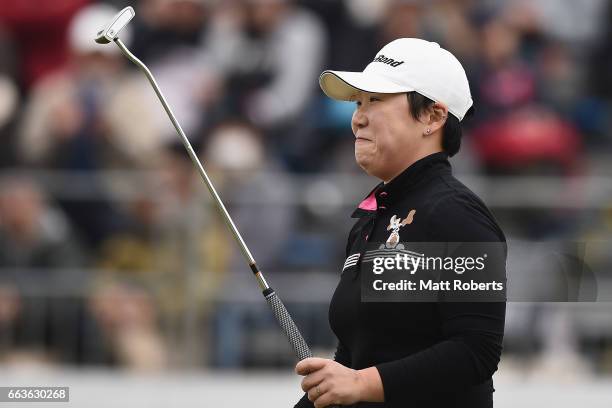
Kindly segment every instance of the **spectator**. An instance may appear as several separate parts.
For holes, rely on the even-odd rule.
[[[509,3],[512,9],[521,11],[523,16],[530,15],[530,19],[535,20],[547,37],[555,41],[560,41],[570,46],[579,53],[589,50],[591,44],[601,35],[601,31],[605,26],[605,9],[607,2],[603,0],[543,0],[535,2],[523,0],[514,0]]]
[[[21,156],[25,163],[48,167],[89,171],[114,165],[127,166],[140,157],[147,157],[158,139],[147,125],[148,119],[156,113],[146,110],[143,105],[133,103],[139,97],[128,93],[134,88],[125,69],[125,61],[117,47],[101,45],[91,41],[98,27],[113,17],[117,10],[102,3],[83,8],[71,22],[69,33],[71,52],[70,66],[38,84],[32,91],[25,109],[21,132]],[[126,117],[140,125],[140,133],[125,123]],[[129,43],[129,26],[121,38]],[[142,99],[149,95],[139,94]]]
[[[0,167],[14,165],[16,161],[16,155],[14,131],[19,102],[19,95],[17,87],[14,81],[8,75],[3,75],[0,70],[0,139],[3,144],[2,154],[0,152]],[[0,50],[0,55],[2,54]]]
[[[291,202],[294,193],[276,163],[265,158],[262,140],[257,130],[241,122],[223,122],[213,133],[205,153],[205,160],[217,187],[239,231],[262,270],[270,272],[286,272],[284,254],[292,237],[291,233],[295,221],[295,207]],[[269,320],[268,309],[253,308],[247,300],[258,299],[257,291],[244,278],[244,273],[248,272],[248,267],[226,228],[216,216],[212,227],[208,232],[209,241],[217,244],[216,258],[224,254],[225,266],[222,270],[224,277],[216,299],[218,304],[214,315],[215,335],[213,360],[217,365],[228,367],[244,364],[247,356],[241,346],[246,334],[245,325],[248,321],[255,326]]]
[[[536,78],[534,68],[522,59],[520,53],[520,39],[519,32],[504,19],[502,15],[495,15],[487,17],[481,28],[481,57],[479,66],[475,67],[473,92],[475,99],[478,103],[474,118],[475,122],[503,115],[536,100]]]
[[[57,269],[59,274],[62,268],[75,268],[83,265],[84,261],[83,253],[77,246],[70,226],[63,214],[52,208],[47,202],[42,192],[32,180],[17,176],[4,180],[0,189],[0,262],[3,267],[32,269],[49,268]]]
[[[220,6],[207,40],[207,50],[213,60],[219,64],[220,71],[225,72],[228,96],[237,102],[238,113],[245,113],[255,124],[268,127],[296,118],[304,109],[312,94],[318,71],[322,63],[325,37],[321,22],[314,15],[295,5],[289,0],[247,0],[243,2],[230,2],[231,6]]]
[[[17,81],[17,67],[18,61],[15,47],[9,35],[3,31],[1,21],[0,23],[0,139],[3,144],[3,148],[0,154],[0,167],[15,165],[17,156],[15,128],[18,119],[17,118],[20,112],[21,98]]]
[[[166,367],[168,357],[166,352],[166,348],[158,328],[156,308],[150,293],[142,288],[118,283],[109,283],[98,288],[90,300],[90,309],[101,328],[105,341],[109,344],[113,359],[123,368],[139,371],[157,371]]]
[[[240,231],[252,251],[257,257],[258,263],[267,269],[279,269],[282,265],[282,252],[290,236],[295,217],[294,208],[290,201],[294,194],[278,163],[271,158],[266,158],[262,137],[256,129],[242,122],[229,121],[221,124],[211,133],[211,138],[205,151],[205,162],[216,181],[215,183],[230,208],[230,212]],[[245,269],[244,262],[239,253],[232,253],[228,270],[232,271]]]
[[[316,80],[325,55],[325,32],[321,22],[315,15],[296,5],[290,0],[247,0],[225,3],[218,8],[206,38],[205,54],[216,63],[217,69],[224,74],[224,91],[217,117],[223,118],[232,117],[247,118],[264,131],[266,146],[296,168],[306,167],[313,145],[318,144],[316,138],[309,137],[310,121],[305,119],[308,105],[316,88]]]
[[[206,54],[202,55],[201,50],[212,11],[211,2],[204,0],[144,0],[134,22],[135,40],[131,48],[132,52],[145,62],[155,75],[157,81],[185,133],[196,143],[199,136],[201,127],[205,126],[210,122],[209,113],[210,106],[219,96],[221,84],[219,74]],[[176,136],[165,114],[151,116],[151,125],[155,127],[155,132],[161,134],[165,144],[176,141]],[[157,99],[150,90],[140,102],[154,110],[160,105]]]
[[[141,86],[138,80],[147,82],[139,75],[136,81],[125,69],[125,61],[117,47],[100,45],[91,41],[98,27],[109,21],[118,10],[103,4],[96,4],[80,10],[72,22],[69,32],[72,55],[71,64],[64,70],[38,83],[30,95],[21,123],[20,151],[22,160],[25,164],[48,168],[91,173],[95,181],[86,186],[97,195],[94,201],[74,201],[62,200],[61,204],[88,244],[94,247],[120,227],[124,221],[111,201],[114,185],[102,185],[92,172],[115,168],[140,168],[149,166],[159,153],[162,143],[161,133],[152,125],[154,116],[164,116],[163,109],[157,104],[156,111],[140,102],[152,96],[152,91]],[[129,29],[122,33],[123,39],[129,43]]]
[[[0,32],[4,27],[15,45],[20,64],[19,81],[23,88],[28,89],[39,80],[61,68],[67,63],[69,53],[66,35],[68,24],[77,11],[87,4],[89,0],[65,0],[60,3],[54,2],[41,2],[34,0],[3,0],[0,10]]]
[[[8,298],[3,300],[3,326],[14,333],[14,340],[19,347],[31,351],[51,349],[63,361],[75,361],[82,356],[77,355],[77,345],[82,340],[77,337],[83,321],[79,311],[79,299],[89,279],[80,269],[84,264],[85,256],[75,239],[69,224],[62,214],[50,206],[40,189],[29,179],[17,176],[3,180],[0,190],[0,284],[4,287],[3,292],[8,294]],[[56,297],[56,293],[63,293],[63,297]],[[67,338],[64,333],[75,333]]]

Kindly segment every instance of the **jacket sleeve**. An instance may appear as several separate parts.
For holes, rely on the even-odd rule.
[[[340,342],[339,342],[334,356],[334,360],[339,363],[347,367],[351,366],[350,354],[347,348]],[[309,401],[306,392],[302,397],[295,406],[294,408],[314,408],[314,404],[310,401]]]
[[[490,378],[497,369],[502,350],[506,306],[505,302],[438,302],[437,306],[441,327],[441,341],[426,349],[405,358],[376,365],[381,377],[386,402],[396,402],[410,406],[410,400],[416,396],[442,392],[452,392],[483,383]],[[500,242],[499,249],[503,258],[503,272],[505,278],[505,263],[506,255],[505,238],[487,208],[458,196],[433,207],[430,216],[430,242]]]
[[[407,404],[416,395],[458,390],[481,383],[490,378],[496,370],[501,355],[505,313],[505,302],[489,303],[481,302],[473,303],[440,303],[440,312],[444,340],[427,349],[402,359],[376,365],[381,377],[386,402],[401,402]]]

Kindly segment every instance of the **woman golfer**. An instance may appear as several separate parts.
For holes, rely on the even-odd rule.
[[[475,194],[453,177],[448,159],[459,150],[461,138],[460,123],[472,105],[468,81],[460,63],[453,55],[435,43],[413,38],[401,38],[386,44],[363,72],[324,71],[319,80],[324,92],[333,99],[356,102],[351,124],[355,139],[355,159],[364,172],[381,180],[380,184],[363,200],[353,214],[357,220],[349,235],[344,267],[330,305],[329,314],[330,325],[339,340],[334,359],[308,358],[297,363],[296,372],[304,377],[301,384],[305,394],[296,407],[355,406],[359,407],[446,408],[456,407],[477,408],[492,407],[493,375],[501,357],[506,302],[362,302],[360,274],[364,273],[366,248],[372,243],[386,250],[398,249],[401,242],[493,242],[505,247],[505,236],[486,206]]]

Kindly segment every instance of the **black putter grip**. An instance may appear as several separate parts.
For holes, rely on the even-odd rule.
[[[313,356],[309,348],[299,330],[293,321],[285,306],[272,288],[264,290],[264,295],[272,310],[279,324],[287,336],[292,346],[297,354],[300,361],[304,359]],[[330,406],[326,408],[340,408],[337,406]]]
[[[284,305],[272,288],[264,291],[264,295],[274,314],[279,324],[287,336],[299,359],[300,360],[313,356],[308,346]]]

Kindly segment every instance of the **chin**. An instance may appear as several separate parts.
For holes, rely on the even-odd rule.
[[[373,175],[372,172],[371,163],[370,163],[366,160],[360,160],[357,158],[356,157],[356,162],[359,167],[367,174],[371,176]]]
[[[379,179],[384,181],[385,177],[380,170],[381,169],[374,166],[373,166],[371,162],[364,160],[356,160],[357,163],[362,170],[368,175]]]

